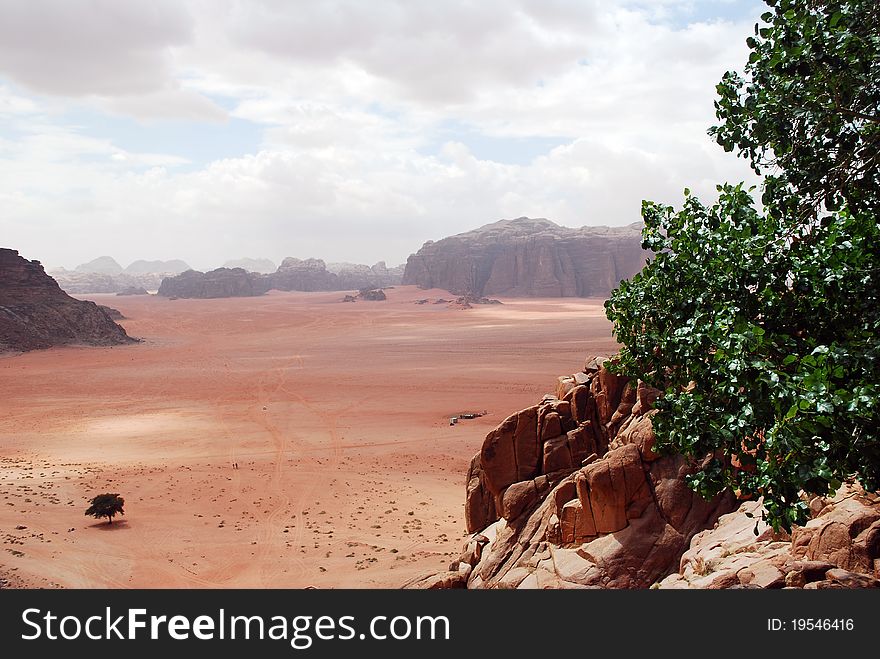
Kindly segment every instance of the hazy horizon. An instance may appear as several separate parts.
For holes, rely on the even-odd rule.
[[[719,181],[756,180],[742,160],[723,152],[705,133],[714,122],[714,87],[726,70],[742,68],[748,52],[744,42],[765,5],[757,0],[659,0],[451,3],[374,2],[246,3],[202,1],[137,3],[75,1],[35,3],[13,0],[0,4],[0,195],[3,204],[2,243],[49,268],[68,268],[109,254],[124,267],[133,261],[181,259],[200,271],[240,258],[316,257],[332,262],[401,264],[425,242],[519,216],[547,218],[563,226],[624,225],[637,221],[642,198],[680,205],[684,186],[710,200]]]

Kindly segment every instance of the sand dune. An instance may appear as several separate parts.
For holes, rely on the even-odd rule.
[[[171,300],[154,297],[91,296],[101,304],[109,300],[129,318],[121,324],[145,343],[124,347],[55,349],[0,359],[0,574],[9,585],[32,587],[396,587],[414,575],[441,568],[457,556],[463,534],[463,482],[468,462],[488,430],[510,413],[531,404],[587,353],[606,354],[615,347],[599,300],[503,300],[505,304],[462,310],[434,304],[415,305],[415,299],[449,297],[449,293],[397,286],[384,302],[339,303],[342,293],[271,293],[265,297],[213,300]],[[126,516],[111,525],[82,516],[91,495],[118,491],[126,500]],[[447,418],[464,411],[485,411],[488,415],[450,427]]]

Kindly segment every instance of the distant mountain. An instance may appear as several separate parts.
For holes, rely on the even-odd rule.
[[[338,277],[340,290],[355,289],[378,288],[397,285],[401,283],[404,270],[403,264],[389,269],[383,260],[372,266],[348,263],[330,263],[326,265],[327,270]]]
[[[178,275],[164,278],[158,290],[158,295],[166,297],[193,298],[207,299],[218,298],[259,296],[265,293],[269,288],[264,275],[248,272],[241,268],[219,268],[208,272],[204,272],[189,270]]]
[[[208,272],[188,271],[173,277],[166,277],[159,288],[159,294],[167,297],[196,298],[236,297],[261,295],[269,290],[312,292],[375,289],[399,284],[402,276],[403,265],[388,269],[383,261],[371,266],[358,264],[340,263],[328,265],[322,260],[314,258],[302,259],[287,256],[273,273],[262,274],[241,268],[221,268]]]
[[[49,272],[63,290],[69,294],[118,293],[129,288],[142,288],[154,291],[158,288],[164,276],[163,274],[150,273],[139,275],[132,275],[123,273],[114,275],[86,272],[69,271],[64,269],[57,269]]]
[[[403,284],[415,284],[424,288],[441,288],[455,293],[479,296],[546,297],[606,297],[619,281],[630,277],[642,268],[648,256],[641,248],[641,222],[622,227],[587,226],[576,229],[560,226],[549,220],[522,217],[511,220],[503,220],[437,241],[430,241],[408,259],[403,277]]]
[[[109,256],[101,256],[87,263],[76,266],[75,271],[77,272],[102,274],[111,275],[116,275],[123,272],[123,268],[116,260]]]
[[[107,311],[94,303],[75,299],[66,294],[51,277],[47,275],[38,261],[28,261],[11,249],[0,249],[0,351],[25,351],[69,344],[109,346],[134,342],[121,327],[114,322]]]
[[[191,269],[189,265],[181,260],[176,259],[167,261],[155,260],[151,261],[143,260],[136,260],[123,270],[127,274],[132,275],[149,274],[153,273],[160,274],[178,274]]]
[[[241,268],[249,272],[268,274],[275,272],[277,267],[273,261],[265,258],[251,258],[245,257],[238,259],[230,260],[224,263],[222,267],[230,269]]]

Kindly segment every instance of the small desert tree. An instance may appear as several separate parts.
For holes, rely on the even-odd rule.
[[[124,499],[115,493],[106,493],[95,496],[90,502],[90,507],[85,511],[85,515],[95,517],[97,520],[105,517],[108,519],[108,524],[112,522],[114,516],[118,514],[124,515]]]

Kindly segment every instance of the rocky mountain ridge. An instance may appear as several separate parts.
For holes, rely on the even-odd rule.
[[[327,265],[323,260],[314,258],[302,259],[287,256],[275,272],[268,274],[248,272],[240,268],[221,268],[204,273],[197,271],[188,271],[174,277],[165,277],[159,288],[159,294],[164,296],[186,298],[258,296],[270,290],[309,292],[376,289],[401,283],[402,267],[388,269],[383,261],[371,266],[347,263]]]
[[[78,300],[71,297],[60,288],[56,281],[46,274],[39,261],[27,261],[13,249],[0,248],[0,352],[33,350],[63,345],[83,345],[106,346],[127,344],[136,341],[127,335],[124,329],[113,321],[108,311],[92,302]]]

